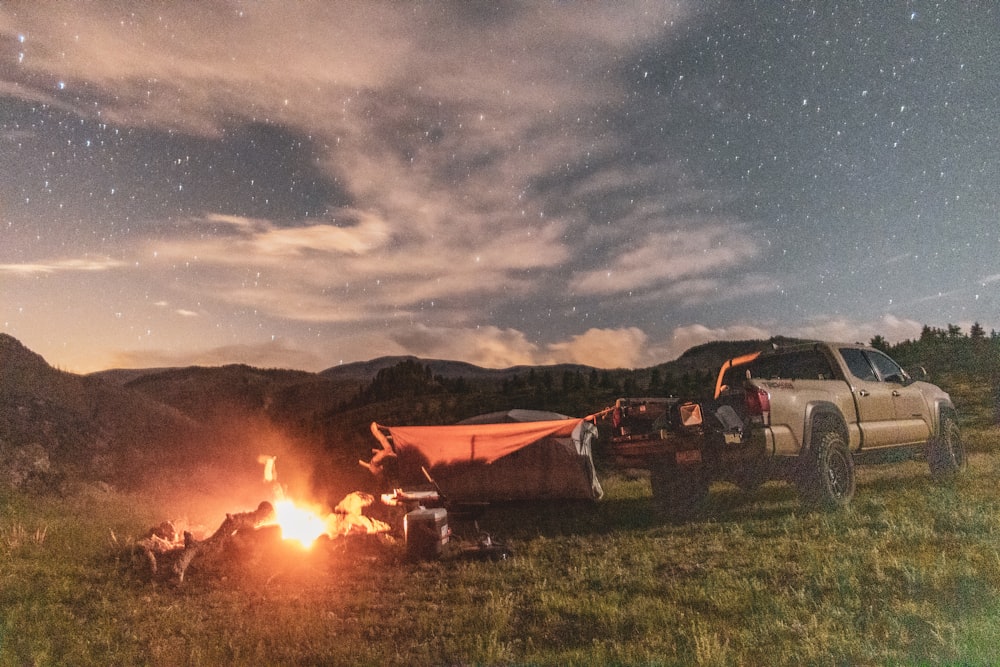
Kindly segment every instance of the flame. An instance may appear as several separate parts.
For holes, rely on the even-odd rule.
[[[276,475],[275,466],[276,456],[268,455],[260,455],[257,462],[264,465],[264,480],[267,482],[276,482]]]
[[[332,513],[323,513],[316,505],[301,503],[286,497],[285,490],[278,482],[274,463],[276,457],[261,455],[257,460],[265,466],[265,481],[273,483],[275,519],[270,523],[279,525],[283,540],[297,542],[305,549],[311,548],[317,540],[324,535],[333,538],[350,534],[361,534],[387,532],[391,529],[389,525],[381,521],[363,515],[361,511],[375,500],[371,495],[359,492],[351,493],[340,502]]]
[[[296,504],[292,500],[279,500],[274,503],[275,513],[275,518],[274,522],[280,526],[283,539],[297,541],[302,547],[309,549],[319,537],[328,533],[327,522],[319,512]]]

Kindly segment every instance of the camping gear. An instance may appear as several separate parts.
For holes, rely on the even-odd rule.
[[[448,541],[450,534],[448,526],[446,509],[441,507],[431,508],[420,507],[404,515],[404,534],[407,557],[412,560],[432,560],[440,557],[444,546]]]
[[[443,426],[383,426],[373,423],[372,432],[384,447],[375,454],[384,458],[390,449],[399,485],[419,484],[429,470],[443,495],[455,504],[521,500],[598,500],[604,493],[597,478],[591,452],[592,442],[597,438],[597,428],[591,421],[538,411],[509,411],[474,419],[462,424]],[[519,412],[531,418],[545,417],[542,421],[512,421]],[[478,421],[488,419],[503,419],[503,423]]]

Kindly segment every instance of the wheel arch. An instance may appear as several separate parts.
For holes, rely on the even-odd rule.
[[[949,417],[957,423],[958,419],[957,411],[951,400],[942,398],[935,401],[934,408],[932,414],[935,421],[932,425],[933,429],[931,437],[935,437],[941,433],[944,417]]]
[[[850,443],[849,434],[846,422],[841,411],[834,403],[826,401],[818,401],[807,404],[805,412],[803,436],[803,452],[812,449],[814,434],[822,430],[835,430],[843,437],[846,443]]]

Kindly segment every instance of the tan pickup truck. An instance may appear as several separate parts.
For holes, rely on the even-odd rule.
[[[654,498],[663,510],[681,519],[694,513],[704,499],[713,480],[730,480],[749,490],[770,478],[795,482],[806,505],[833,510],[848,505],[855,492],[854,463],[883,462],[924,455],[935,478],[962,472],[967,463],[953,403],[946,392],[923,380],[923,372],[907,373],[884,352],[859,344],[812,343],[742,356],[726,362],[719,371],[714,400],[698,403],[658,398],[618,399],[613,414],[612,452],[620,464],[649,468]]]

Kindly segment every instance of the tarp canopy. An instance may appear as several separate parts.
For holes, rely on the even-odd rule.
[[[553,421],[448,425],[444,426],[414,426],[386,427],[398,454],[405,448],[414,448],[424,456],[430,466],[479,461],[490,463],[549,436],[570,437],[582,419],[562,419]]]
[[[504,411],[493,412],[479,415],[462,420],[458,424],[511,423],[516,422],[534,422],[570,419],[567,415],[550,411],[523,409],[516,408]]]
[[[431,426],[380,426],[373,423],[373,431],[386,434],[398,459],[398,471],[403,481],[418,481],[422,468],[427,468],[445,495],[456,500],[582,499],[596,500],[604,495],[592,463],[591,445],[597,434],[597,426],[581,418],[572,418],[540,411],[525,410],[479,416],[457,425]],[[519,422],[519,418],[544,420]]]

